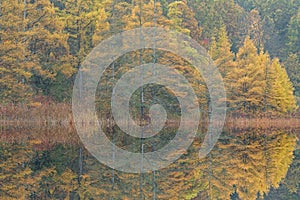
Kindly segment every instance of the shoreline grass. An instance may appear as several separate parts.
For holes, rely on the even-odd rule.
[[[70,126],[74,126],[73,120],[72,109],[71,104],[65,103],[52,103],[42,104],[38,103],[36,104],[31,104],[27,105],[23,104],[17,105],[0,105],[0,126],[63,126],[67,127]],[[269,115],[245,116],[241,116],[234,114],[228,114],[225,122],[224,126],[230,129],[236,129],[252,127],[253,128],[261,128],[265,129],[270,128],[295,128],[300,129],[300,115]],[[167,125],[171,126],[178,125],[178,121],[169,120]],[[205,125],[208,121],[207,117],[203,117],[205,118],[200,121],[200,125]],[[81,123],[89,123],[92,121],[87,119]],[[219,123],[218,121],[213,123]]]

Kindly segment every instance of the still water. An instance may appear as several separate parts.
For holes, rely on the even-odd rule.
[[[300,199],[300,154],[299,143],[300,129],[288,129],[282,130],[270,128],[266,130],[262,129],[233,129],[225,128],[213,150],[203,159],[199,159],[198,152],[204,137],[205,128],[201,129],[187,152],[176,161],[166,168],[151,173],[139,174],[131,174],[117,171],[103,165],[88,152],[80,141],[73,127],[51,126],[39,127],[27,125],[26,127],[6,126],[1,126],[0,161],[0,199],[86,199],[90,200],[103,199],[127,200],[132,199],[152,199],[173,200],[190,199],[194,200],[205,199],[253,200],[257,199],[276,200],[295,200]],[[174,132],[170,129],[161,134],[160,138],[149,139],[147,151],[151,151],[154,143],[158,148],[172,138]],[[116,144],[137,152],[139,143],[119,134],[115,134]],[[111,129],[112,133],[119,130]],[[108,131],[107,135],[112,136]]]

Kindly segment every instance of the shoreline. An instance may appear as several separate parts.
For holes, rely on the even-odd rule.
[[[73,127],[74,125],[73,117],[72,112],[72,105],[67,103],[53,103],[45,104],[37,104],[25,105],[0,105],[0,126],[50,126],[48,127],[56,126]],[[276,115],[258,114],[257,116],[253,116],[238,115],[235,113],[229,113],[226,117],[224,127],[229,129],[250,128],[261,128],[265,129],[270,128],[300,128],[300,114],[298,113],[295,115]],[[167,125],[172,126],[178,126],[178,121],[173,120],[168,120]],[[201,120],[200,119],[199,124],[205,127],[208,121],[206,117]],[[94,123],[89,120],[85,120],[81,123],[86,124]],[[208,116],[204,112],[203,116]],[[220,122],[216,121],[214,123],[218,124]]]
[[[300,130],[300,118],[278,118],[274,119],[264,118],[227,118],[224,124],[224,128],[231,129],[259,128],[264,129],[270,129],[274,128],[281,129],[289,129],[291,128]],[[5,127],[26,127],[30,126],[45,127],[74,127],[74,123],[72,118],[67,118],[63,119],[54,120],[56,119],[42,120],[6,120],[0,119],[0,126]],[[199,121],[200,126],[207,127],[207,119]],[[178,126],[179,123],[170,121],[167,125],[172,127],[173,126]],[[93,124],[95,122],[87,121],[82,121],[83,125]],[[219,124],[219,122],[215,122],[213,123]]]

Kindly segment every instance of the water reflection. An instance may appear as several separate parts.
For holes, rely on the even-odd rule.
[[[53,127],[43,128],[31,127],[23,128],[2,127],[0,151],[0,199],[144,199],[246,199],[299,199],[299,164],[300,160],[299,149],[297,151],[297,132],[291,131],[250,129],[246,130],[225,131],[212,152],[204,159],[198,159],[198,152],[203,136],[200,132],[187,153],[169,167],[154,173],[142,174],[131,174],[115,171],[102,165],[85,150],[79,141],[74,129],[70,127]]]

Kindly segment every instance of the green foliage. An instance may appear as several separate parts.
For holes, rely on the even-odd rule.
[[[288,27],[287,39],[287,43],[288,51],[291,53],[297,53],[299,57],[300,47],[300,29],[299,31],[300,23],[300,8],[299,8],[297,13],[293,16],[291,18]]]
[[[300,96],[300,67],[299,56],[296,55],[298,54],[293,54],[291,53],[288,57],[284,63],[284,65],[287,71],[291,81],[293,84],[295,88],[295,92],[296,96]]]
[[[198,28],[198,23],[196,19],[195,18],[195,14],[192,9],[189,8],[188,5],[181,1],[176,1],[174,2],[169,4],[168,9],[168,16],[172,23],[171,27],[175,30],[186,34],[190,36],[194,39],[198,41],[200,40],[201,34],[201,30],[199,26]]]

